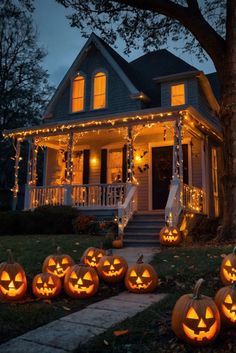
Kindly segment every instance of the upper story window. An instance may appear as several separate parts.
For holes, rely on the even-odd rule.
[[[72,89],[72,112],[76,112],[83,111],[84,109],[84,94],[85,80],[83,76],[79,75],[77,75],[74,80],[73,82]]]
[[[106,107],[106,74],[103,72],[98,72],[98,73],[94,75],[93,82],[93,109],[101,109]]]
[[[185,85],[183,84],[179,84],[175,85],[172,85],[171,88],[171,106],[176,106],[185,104]]]

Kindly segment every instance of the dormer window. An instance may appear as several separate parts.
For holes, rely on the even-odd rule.
[[[171,85],[171,106],[176,106],[185,104],[185,86],[186,85],[182,84]]]
[[[95,74],[93,80],[93,109],[101,109],[106,107],[106,74],[103,72],[99,72]]]
[[[72,88],[72,112],[76,112],[83,111],[84,109],[84,94],[85,80],[83,76],[79,75],[77,75],[73,81]]]

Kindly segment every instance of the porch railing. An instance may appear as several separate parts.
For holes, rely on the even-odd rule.
[[[165,220],[167,224],[173,226],[177,225],[179,221],[180,215],[183,209],[182,201],[181,184],[180,180],[178,179],[173,179],[171,182],[169,195],[165,209]]]
[[[184,184],[183,187],[183,204],[185,208],[186,211],[189,211],[195,213],[205,213],[205,201],[206,203],[205,193],[202,189]]]
[[[136,185],[128,184],[127,191],[127,196],[123,204],[121,201],[118,204],[118,232],[121,237],[124,233],[124,229],[127,225],[129,221],[132,217],[134,213],[137,209],[137,199],[138,201],[137,194],[137,187]]]

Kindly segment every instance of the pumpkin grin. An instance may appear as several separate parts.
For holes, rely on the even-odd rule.
[[[232,309],[228,309],[223,303],[222,305],[222,310],[224,314],[228,319],[234,323],[236,323],[236,304],[235,304],[230,308]]]
[[[217,322],[214,322],[214,323],[210,328],[209,330],[203,330],[199,328],[199,332],[196,333],[196,331],[191,329],[183,323],[183,328],[186,335],[192,339],[194,339],[198,341],[201,341],[205,339],[208,340],[212,338],[215,334],[217,329]],[[206,326],[202,319],[203,324],[201,324]],[[200,325],[201,321],[199,324]]]
[[[86,287],[86,286],[81,285],[77,283],[75,284],[71,284],[73,283],[69,282],[69,287],[71,291],[79,294],[81,293],[85,293],[90,294],[94,289],[94,284],[92,284]]]
[[[15,297],[16,295],[20,294],[24,286],[24,283],[20,284],[18,287],[18,289],[14,284],[12,280],[7,287],[7,284],[6,286],[0,285],[0,289],[4,295],[8,295],[10,297]]]
[[[113,270],[111,269],[107,271],[103,271],[103,274],[106,276],[110,276],[108,277],[113,276],[117,276],[121,275],[121,274],[123,270],[123,268],[118,269],[120,270]]]
[[[229,266],[229,270],[225,268],[223,268],[223,273],[226,279],[231,282],[236,282],[236,268],[235,270],[232,266],[231,269]]]
[[[129,283],[131,288],[134,289],[146,289],[151,285],[152,281],[149,281],[149,282],[145,284],[146,283],[134,283],[134,284],[130,282]],[[138,279],[137,280],[138,282]]]
[[[167,235],[163,237],[165,241],[172,242],[176,242],[178,238],[177,236],[171,235]]]
[[[52,295],[55,293],[56,289],[57,288],[53,288],[43,287],[39,288],[37,287],[38,292],[43,295],[47,296]]]

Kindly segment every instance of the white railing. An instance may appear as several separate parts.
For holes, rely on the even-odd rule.
[[[195,213],[205,213],[205,203],[206,199],[205,197],[205,193],[202,189],[184,184],[183,187],[183,203],[186,211],[189,211]]]
[[[127,196],[124,202],[125,203],[119,202],[118,207],[118,233],[121,237],[124,233],[124,229],[127,225],[129,221],[132,217],[134,213],[137,209],[137,186],[135,185],[129,184],[127,187]]]
[[[39,186],[35,187],[36,186],[27,187],[25,191],[25,208],[28,209],[33,209],[39,207],[39,206],[50,205],[54,206],[59,205],[63,205],[66,203],[65,200],[65,188],[62,184],[61,186],[49,186],[43,187]]]
[[[183,209],[182,198],[182,189],[180,180],[176,178],[171,181],[170,190],[167,202],[165,209],[165,221],[168,225],[173,226],[177,226],[179,221],[180,215]]]

